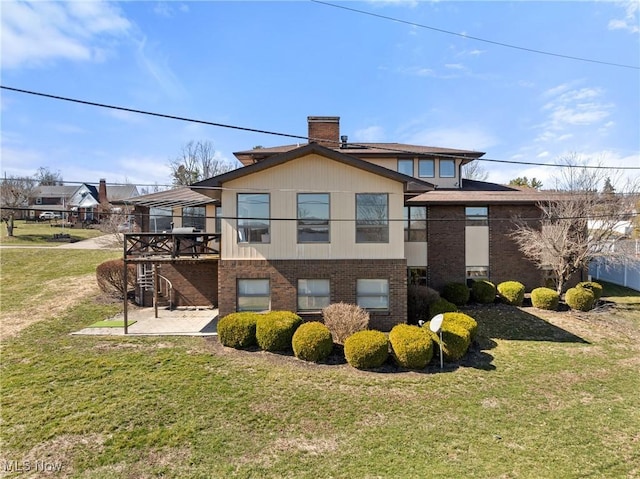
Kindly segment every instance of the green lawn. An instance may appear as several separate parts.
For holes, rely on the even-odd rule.
[[[381,372],[362,372],[345,365],[312,365],[284,355],[223,349],[215,339],[177,337],[139,338],[72,336],[68,333],[110,316],[121,307],[86,299],[55,318],[35,324],[2,345],[2,448],[0,466],[39,460],[63,467],[58,477],[109,478],[179,477],[184,478],[358,478],[495,477],[516,478],[640,477],[640,312],[634,303],[639,294],[625,290],[622,311],[615,303],[590,314],[552,313],[542,319],[535,310],[492,306],[467,309],[480,323],[479,343],[460,364],[418,372],[404,372],[388,366]]]
[[[6,226],[3,222],[0,229],[0,244],[4,245],[19,246],[58,246],[62,242],[53,241],[55,234],[70,234],[70,241],[78,241],[103,235],[101,231],[92,228],[86,229],[78,227],[71,228],[67,227],[62,228],[60,222],[56,220],[41,222],[27,222],[21,220],[15,221],[14,236],[8,237]]]

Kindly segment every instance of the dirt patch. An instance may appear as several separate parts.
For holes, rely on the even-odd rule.
[[[100,296],[100,291],[95,280],[95,274],[91,273],[82,276],[52,280],[42,284],[39,292],[32,296],[26,304],[19,310],[4,312],[0,312],[0,322],[2,326],[0,333],[0,341],[14,336],[27,327],[34,323],[52,318],[58,315],[87,298]],[[51,300],[52,296],[56,299]]]

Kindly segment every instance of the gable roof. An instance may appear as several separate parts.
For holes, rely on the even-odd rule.
[[[206,188],[219,188],[226,182],[265,170],[311,154],[316,154],[334,161],[403,183],[405,192],[419,193],[434,190],[436,186],[432,184],[357,158],[337,150],[331,149],[315,143],[311,143],[300,147],[268,157],[256,163],[192,184],[190,187],[196,189],[201,188],[206,190],[199,190],[204,194],[208,194]]]
[[[480,157],[486,153],[476,151],[437,147],[394,143],[347,143],[346,146],[337,146],[334,148],[326,148],[349,155],[354,155],[359,157],[374,156],[393,156],[400,157],[420,155],[433,156],[454,156],[459,158],[463,158],[463,164]],[[285,145],[235,152],[234,154],[242,164],[249,165],[263,160],[274,155],[289,152],[305,145],[296,144],[298,145]]]

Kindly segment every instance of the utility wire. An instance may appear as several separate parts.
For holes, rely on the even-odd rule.
[[[142,110],[67,97],[0,85],[0,89],[26,94],[63,101],[103,108],[134,113],[151,116],[176,120],[250,132],[304,140],[311,142],[321,141],[334,143],[338,145],[341,141],[322,139],[252,128],[214,122]],[[480,161],[521,165],[529,165],[549,167],[574,168],[601,169],[636,170],[640,170],[640,166],[636,167],[614,166],[553,164],[484,158],[475,158],[476,161]],[[404,149],[389,147],[379,143],[370,144],[348,143],[348,147],[366,149],[373,148],[379,150],[418,156],[417,152]],[[443,153],[437,153],[437,157],[459,159],[470,159],[467,156]],[[348,148],[344,150],[348,155]],[[259,153],[259,149],[254,151]]]
[[[529,48],[467,35],[413,22],[354,8],[318,0],[310,0],[311,2],[345,10],[386,20],[409,25],[451,35],[508,48],[539,54],[567,59],[578,61],[587,62],[629,69],[640,70],[640,66],[630,65],[604,61],[555,53],[546,51]]]

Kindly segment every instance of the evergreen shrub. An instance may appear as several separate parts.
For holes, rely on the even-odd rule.
[[[559,294],[554,290],[549,288],[541,287],[534,289],[531,293],[531,297],[532,305],[537,308],[547,310],[557,310],[559,303]]]
[[[496,298],[496,288],[495,284],[487,280],[477,280],[472,283],[471,291],[471,295],[474,300],[475,301],[482,304],[489,304],[494,302]]]
[[[521,306],[523,303],[525,295],[525,286],[521,283],[517,281],[506,281],[498,284],[497,289],[498,295],[505,303],[516,306]]]
[[[459,324],[443,322],[441,330],[442,334],[442,351],[444,361],[449,362],[459,361],[467,352],[471,342],[470,332],[464,327]],[[430,332],[434,342],[440,344],[439,334]],[[438,346],[437,351],[441,350]]]
[[[470,293],[469,289],[466,284],[462,283],[457,283],[449,283],[445,285],[442,295],[446,300],[458,306],[463,306],[468,302],[470,297]]]
[[[455,312],[459,310],[456,305],[450,302],[443,298],[441,298],[432,303],[429,307],[429,320],[438,314],[448,312]]]
[[[600,284],[596,282],[591,281],[589,282],[584,282],[578,283],[576,287],[584,288],[589,290],[593,292],[595,299],[596,303],[601,297],[603,292],[603,286]]]
[[[258,319],[256,325],[256,338],[258,346],[265,351],[285,351],[292,348],[292,337],[296,330],[301,325],[302,320],[297,314],[287,311],[272,311],[267,313],[258,315]]]
[[[399,366],[409,369],[424,369],[431,360],[433,356],[433,343],[430,334],[425,330],[415,325],[399,324],[394,326],[389,335],[389,340],[394,357]]]
[[[388,356],[388,340],[384,333],[376,330],[367,330],[357,332],[347,338],[344,342],[344,351],[347,362],[353,367],[359,369],[370,369],[380,367],[386,360]]]
[[[238,349],[245,348],[256,345],[256,325],[259,314],[251,312],[237,312],[228,315],[218,321],[217,330],[219,340],[224,346],[231,347]]]
[[[470,340],[473,341],[477,335],[478,325],[477,321],[469,315],[463,313],[457,312],[452,312],[443,314],[443,325],[455,325],[460,326],[467,330],[470,336]]]
[[[409,322],[416,325],[420,320],[427,321],[429,320],[430,306],[437,301],[441,299],[439,293],[435,290],[426,286],[414,285],[409,285],[407,292],[408,296],[407,307],[407,313]]]
[[[324,360],[331,354],[333,347],[333,342],[331,333],[325,325],[318,321],[304,323],[299,326],[293,335],[292,342],[293,351],[295,356],[302,360],[314,362],[319,362]]]
[[[595,296],[593,291],[589,289],[580,287],[573,288],[570,288],[565,294],[565,301],[570,308],[574,310],[584,311],[588,311],[592,309],[595,301]]]

